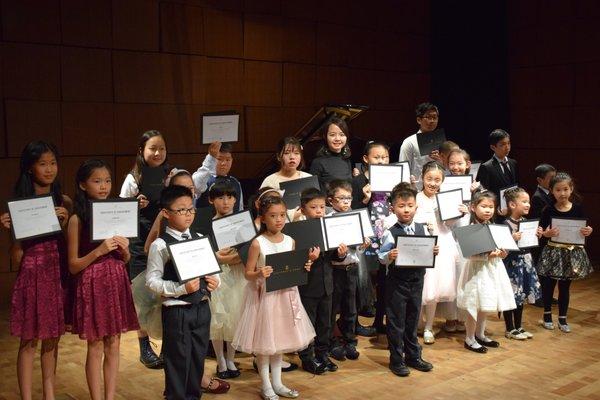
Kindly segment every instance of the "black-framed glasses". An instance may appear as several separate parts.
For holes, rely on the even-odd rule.
[[[184,208],[175,210],[171,209],[168,209],[168,211],[173,213],[174,214],[182,216],[185,215],[195,215],[197,210],[195,209],[197,208],[193,207],[191,208],[186,209]]]
[[[352,197],[334,197],[334,199],[340,202],[350,202],[352,201]]]

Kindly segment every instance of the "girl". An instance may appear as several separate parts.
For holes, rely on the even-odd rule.
[[[452,175],[466,175],[470,173],[471,163],[471,159],[469,154],[465,150],[461,149],[454,149],[449,151],[448,158],[448,169]],[[482,188],[480,182],[474,180],[471,186],[471,192],[474,192]]]
[[[38,341],[41,340],[41,364],[43,384],[43,398],[53,400],[59,338],[65,331],[65,325],[70,323],[70,300],[68,296],[68,272],[66,262],[66,249],[63,233],[11,243],[10,253],[12,265],[19,265],[19,271],[13,289],[11,301],[10,326],[11,335],[20,337],[20,341],[17,360],[17,372],[21,399],[32,399],[32,381],[33,367]],[[54,199],[56,214],[63,229],[66,225],[72,204],[70,199],[61,193],[60,185],[56,180],[58,169],[58,151],[54,145],[40,140],[27,144],[21,153],[20,174],[14,189],[14,197],[21,198],[51,194]],[[5,213],[0,218],[3,226],[10,230],[11,222],[9,214]]]
[[[326,192],[326,184],[335,179],[342,179],[351,182],[352,178],[351,153],[347,142],[349,133],[348,126],[344,120],[337,117],[333,117],[328,125],[324,138],[324,144],[316,155],[317,157],[312,161],[310,169],[310,174],[318,176],[322,191]]]
[[[526,300],[532,304],[541,297],[541,290],[536,271],[533,266],[531,254],[527,251],[511,252],[503,261],[510,279],[515,297],[516,309],[503,312],[506,328],[505,336],[510,339],[525,340],[533,337],[533,335],[522,328],[522,320],[523,306]],[[509,218],[504,221],[510,228],[514,239],[518,242],[521,238],[521,234],[518,230],[519,222],[524,221],[526,216],[529,212],[530,207],[529,196],[525,190],[521,188],[516,188],[505,191],[504,195],[508,206],[509,214]],[[538,226],[538,236],[542,235],[542,228]]]
[[[466,320],[466,335],[464,347],[469,350],[479,353],[486,353],[488,347],[499,347],[499,343],[486,337],[484,332],[487,313],[506,311],[516,308],[514,294],[505,268],[500,259],[507,257],[507,252],[502,249],[497,249],[489,253],[471,256],[467,261],[459,278],[457,290],[457,305],[468,312]],[[471,203],[471,223],[476,224],[486,224],[491,222],[496,208],[496,197],[491,191],[484,191],[475,194]]]
[[[233,341],[233,346],[243,352],[256,354],[259,372],[262,382],[262,398],[266,400],[277,400],[279,396],[293,398],[299,397],[298,391],[285,387],[281,381],[282,361],[282,353],[305,349],[315,337],[315,332],[303,307],[297,287],[290,288],[269,292],[265,292],[265,279],[271,275],[273,268],[265,265],[265,255],[293,250],[295,246],[294,240],[281,232],[286,220],[286,206],[281,198],[269,197],[261,200],[259,208],[261,223],[261,233],[251,244],[245,270],[245,278],[249,281],[245,289],[244,306]],[[316,259],[318,252],[312,251],[305,265],[306,270],[310,270],[311,260]],[[272,384],[269,378],[269,365],[272,373]]]
[[[422,171],[423,190],[417,194],[416,202],[418,207],[415,216],[415,221],[421,223],[427,223],[431,234],[438,236],[439,253],[435,261],[435,268],[427,269],[424,279],[423,294],[423,304],[422,313],[425,317],[425,324],[423,338],[425,344],[432,344],[436,341],[433,332],[433,323],[438,302],[449,302],[454,300],[456,296],[456,264],[458,255],[452,233],[448,226],[441,220],[437,211],[437,204],[436,195],[444,179],[444,167],[436,161],[430,161],[425,164]],[[458,207],[465,214],[467,210],[463,204]]]
[[[559,172],[550,182],[550,191],[555,201],[553,207],[547,207],[542,211],[540,225],[544,229],[543,236],[550,239],[542,251],[538,265],[538,273],[544,281],[543,287],[544,316],[543,327],[547,329],[555,329],[552,320],[552,297],[555,286],[558,280],[559,294],[558,300],[559,306],[558,326],[560,330],[566,333],[572,331],[567,323],[567,313],[569,302],[569,289],[572,280],[584,278],[591,273],[593,269],[584,247],[580,245],[564,245],[551,240],[559,234],[559,228],[551,228],[552,217],[575,218],[584,218],[584,211],[578,202],[580,198],[576,192],[572,178],[566,172]],[[591,226],[586,226],[579,232],[584,236],[590,236],[593,230]]]
[[[130,259],[128,239],[120,236],[111,237],[99,244],[90,242],[90,226],[88,201],[106,199],[110,194],[112,186],[111,174],[108,166],[103,160],[91,159],[79,166],[76,176],[75,214],[69,219],[68,232],[68,259],[70,272],[76,276],[73,333],[78,334],[81,339],[87,340],[86,376],[91,398],[102,399],[102,375],[104,375],[105,399],[111,399],[115,397],[119,360],[120,333],[139,329],[125,263]]]

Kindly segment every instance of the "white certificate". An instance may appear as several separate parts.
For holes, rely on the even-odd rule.
[[[408,161],[403,161],[401,162],[397,162],[392,164],[395,165],[399,165],[403,166],[402,175],[402,182],[411,183],[411,180],[410,175],[411,175],[410,166]]]
[[[168,245],[167,248],[176,270],[179,280],[182,282],[192,279],[221,272],[221,269],[216,258],[208,237],[202,237],[195,239],[182,241]]]
[[[402,182],[404,165],[384,164],[379,164],[377,165],[369,165],[369,181],[372,192],[391,192],[398,183]]]
[[[500,224],[490,224],[486,226],[488,226],[493,239],[496,245],[496,248],[505,250],[510,251],[516,251],[520,250],[513,238],[511,230],[508,225]]]
[[[437,242],[437,236],[405,235],[397,237],[396,247],[398,251],[398,255],[395,261],[395,266],[406,267],[416,267],[433,268],[435,263],[435,257],[433,250]]]
[[[328,250],[336,248],[342,243],[349,246],[362,244],[364,241],[364,237],[360,215],[358,214],[346,214],[338,215],[334,215],[323,218],[323,223],[325,234],[327,248]]]
[[[49,235],[61,231],[61,227],[56,214],[54,201],[52,195],[45,195],[28,198],[18,199],[8,201],[8,209],[11,220],[12,230],[15,240],[20,240],[27,239]]]
[[[137,238],[139,234],[139,222],[138,218],[139,212],[138,199],[113,199],[109,200],[90,201],[90,206],[91,242],[101,241],[114,236],[120,236],[128,238]]]
[[[228,112],[209,114],[202,115],[202,144],[209,144],[216,141],[223,142],[238,142],[239,124],[239,114],[234,111]]]
[[[500,210],[507,209],[507,204],[504,194],[506,191],[506,190],[518,187],[517,185],[511,185],[513,186],[506,187],[502,189],[501,188],[499,193],[500,199]]]
[[[476,179],[478,172],[479,169],[482,163],[480,162],[472,162],[469,170],[469,174],[473,176],[474,180]]]
[[[518,226],[518,230],[521,234],[521,239],[517,242],[519,248],[523,249],[535,247],[539,246],[539,239],[537,235],[537,231],[539,226],[539,219],[535,219],[533,220],[528,220],[519,222]]]
[[[212,221],[213,234],[219,250],[245,243],[253,239],[257,234],[253,219],[249,210],[241,211]]]
[[[440,192],[443,192],[456,189],[461,189],[464,202],[465,201],[471,201],[471,185],[473,181],[473,175],[452,175],[446,176],[440,187]]]
[[[551,242],[575,245],[585,245],[585,237],[581,234],[580,230],[588,225],[586,219],[572,219],[553,217],[551,221],[551,228],[555,227],[559,228],[559,236],[550,238]]]
[[[444,221],[462,217],[463,213],[459,210],[459,206],[463,204],[462,189],[459,188],[443,192],[436,193],[436,198],[439,212],[441,220]]]
[[[366,237],[371,237],[375,236],[372,224],[371,225],[370,214],[367,208],[363,208],[359,209],[353,210],[342,213],[337,214],[358,214],[360,215],[363,233]]]

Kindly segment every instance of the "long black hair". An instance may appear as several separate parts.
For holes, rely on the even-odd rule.
[[[87,224],[89,219],[88,204],[88,197],[86,192],[81,189],[80,185],[86,182],[92,174],[95,169],[105,168],[112,174],[110,166],[103,160],[99,159],[88,159],[81,164],[76,173],[75,182],[74,215],[75,213],[83,223]]]
[[[131,171],[131,175],[132,174],[137,184],[140,185],[143,178],[142,173],[143,167],[147,165],[143,155],[147,141],[152,138],[158,136],[162,137],[164,141],[164,137],[162,133],[156,130],[150,130],[143,133],[138,143],[138,151],[135,163]],[[167,158],[166,158],[162,165],[165,169],[165,172],[169,171]]]
[[[342,149],[340,154],[343,159],[348,159],[351,157],[351,153],[349,145],[350,136],[349,135],[349,128],[347,122],[343,119],[334,115],[328,122],[325,126],[323,132],[323,144],[316,154],[317,157],[326,156],[334,154],[328,147],[327,137],[327,133],[330,125],[335,125],[345,134],[346,138],[346,143]]]
[[[20,172],[19,177],[15,185],[14,190],[15,197],[20,198],[35,196],[34,179],[31,169],[35,163],[39,160],[44,153],[51,152],[58,163],[59,154],[55,145],[44,141],[34,141],[27,144],[22,151],[20,161]],[[55,205],[60,206],[63,204],[63,197],[60,185],[57,179],[50,186],[50,193],[54,199]]]

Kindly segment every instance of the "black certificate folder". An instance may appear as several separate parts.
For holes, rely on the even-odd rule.
[[[323,233],[321,219],[317,218],[318,219],[310,219],[290,223],[286,223],[283,229],[283,233],[293,238],[295,242],[296,248],[310,248],[318,246],[322,251],[326,251]]]
[[[308,281],[308,272],[305,268],[305,264],[308,259],[308,253],[307,249],[296,250],[266,255],[265,265],[273,267],[273,272],[266,280],[266,291],[270,292],[291,287],[305,285]]]
[[[469,257],[474,255],[493,251],[496,249],[496,245],[493,239],[489,233],[489,230],[487,226],[483,224],[475,224],[456,228],[453,232],[454,235],[459,244],[463,257]]]
[[[302,178],[280,183],[280,188],[285,191],[283,197],[285,203],[288,209],[293,209],[300,206],[301,194],[303,190],[310,188],[314,188],[319,189],[320,187],[318,179],[316,176],[309,176],[311,177]]]
[[[444,129],[437,129],[433,131],[425,133],[420,133],[416,135],[417,140],[419,147],[419,151],[421,156],[429,155],[433,150],[439,150],[439,146],[446,141],[446,138]]]

